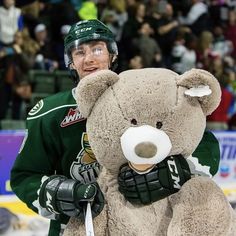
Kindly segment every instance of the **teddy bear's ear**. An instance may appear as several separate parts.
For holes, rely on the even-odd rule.
[[[199,69],[192,69],[179,76],[179,77],[177,81],[177,85],[180,86],[186,87],[185,94],[187,97],[198,99],[205,115],[208,115],[212,113],[218,106],[220,102],[221,98],[221,90],[219,82],[217,80],[212,74],[205,70]]]
[[[79,83],[76,88],[75,98],[82,116],[86,118],[88,117],[95,103],[98,99],[104,92],[107,88],[114,84],[119,78],[117,74],[116,73],[109,70],[101,70],[99,71],[91,74],[84,77]]]

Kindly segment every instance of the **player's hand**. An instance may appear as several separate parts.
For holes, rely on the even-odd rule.
[[[120,171],[118,176],[119,190],[129,202],[137,204],[149,204],[156,201],[160,200],[172,194],[177,192],[185,182],[191,178],[190,170],[187,162],[185,158],[179,154],[175,156],[170,156],[166,158],[161,162],[156,165],[151,171],[145,174],[138,174],[128,166],[128,164],[121,166]]]
[[[81,212],[86,206],[88,201],[89,202],[91,203],[91,206],[92,216],[95,217],[101,212],[104,206],[104,197],[102,191],[101,192],[99,185],[96,183],[92,183],[94,184],[88,184],[82,185],[84,184],[80,184],[76,187],[75,194],[75,203],[78,208],[81,208]]]
[[[48,178],[43,184],[41,188],[40,193],[39,201],[41,206],[47,209],[47,210],[56,214],[64,214],[70,216],[84,217],[84,211],[89,201],[91,204],[92,216],[95,217],[101,212],[104,206],[104,197],[97,183],[85,184],[73,179],[67,179],[65,176],[55,175]]]

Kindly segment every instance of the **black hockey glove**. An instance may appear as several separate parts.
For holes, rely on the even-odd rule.
[[[137,204],[149,204],[156,201],[160,200],[172,194],[177,192],[184,183],[191,178],[190,170],[187,162],[182,155],[177,155],[173,156],[170,156],[166,158],[161,162],[156,165],[151,171],[145,174],[138,174],[128,166],[128,164],[121,166],[120,171],[118,176],[119,190],[129,202]]]
[[[92,202],[91,203],[92,216],[95,217],[101,212],[104,206],[104,197],[97,183],[87,184],[83,184],[80,182],[73,179],[67,179],[65,176],[55,175],[48,178],[43,184],[40,190],[39,197],[39,202],[41,206],[45,208],[49,211],[53,213],[58,214],[62,213],[69,216],[74,216],[83,218],[84,209],[88,202]]]

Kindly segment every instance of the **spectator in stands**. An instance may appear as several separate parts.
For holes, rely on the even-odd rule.
[[[17,31],[22,29],[23,27],[23,21],[21,13],[21,9],[15,7],[15,0],[3,0],[3,6],[0,6],[0,46],[3,45],[8,45],[12,44],[14,40],[14,36]]]
[[[198,38],[196,53],[197,53],[197,67],[203,69],[208,70],[209,66],[209,61],[211,57],[214,57],[214,54],[212,50],[212,45],[214,38],[213,33],[209,31],[203,31]]]
[[[130,18],[126,21],[124,25],[120,43],[119,46],[120,51],[119,64],[120,70],[122,70],[127,69],[127,65],[129,60],[132,55],[132,49],[130,46],[133,39],[133,38],[138,36],[138,28],[139,30],[141,24],[145,21],[146,13],[146,5],[140,2],[136,4],[135,12],[135,16]]]
[[[225,28],[224,30],[224,34],[226,39],[231,41],[233,45],[233,48],[232,55],[235,59],[236,57],[236,10],[234,9],[235,10],[230,10],[229,12],[229,16],[228,23],[227,23]]]
[[[142,58],[144,68],[145,67],[161,67],[161,61],[162,57],[161,54],[161,50],[158,44],[151,36],[153,34],[153,30],[148,22],[143,22],[140,26],[139,31],[138,29],[139,36],[133,39],[132,42],[131,46],[134,50],[138,52]]]
[[[23,119],[26,117],[22,117],[21,109],[22,107],[23,101],[28,102],[31,96],[31,86],[27,76],[27,73],[30,68],[30,61],[29,59],[23,50],[23,39],[22,32],[19,31],[15,33],[14,39],[14,43],[11,47],[12,53],[3,55],[1,59],[3,68],[4,69],[3,76],[3,80],[1,81],[0,92],[0,119],[6,118],[7,113],[9,107],[11,111],[11,119]]]
[[[64,61],[64,39],[67,34],[69,31],[71,26],[69,25],[63,25],[60,30],[60,38],[52,44],[53,46],[53,50],[55,54],[56,61],[58,62],[58,69],[61,70],[66,70],[65,64]]]
[[[223,65],[224,70],[227,75],[229,82],[226,88],[233,94],[234,98],[234,99],[231,105],[228,113],[230,118],[234,113],[235,115],[236,109],[236,99],[235,101],[236,93],[236,67],[234,58],[230,56],[227,56],[223,58],[224,66]]]
[[[162,9],[160,19],[152,19],[152,28],[154,29],[155,33],[155,38],[158,43],[160,47],[162,52],[163,62],[164,66],[168,68],[171,68],[171,51],[173,46],[173,42],[175,41],[177,34],[179,25],[178,22],[173,15],[173,8],[171,4],[167,3],[164,9]]]
[[[230,55],[232,53],[233,49],[233,45],[231,41],[226,39],[223,33],[223,29],[222,27],[218,25],[213,28],[214,39],[212,43],[212,50],[217,54],[218,54],[223,58]]]
[[[120,43],[119,42],[121,39],[122,34],[124,25],[125,23],[128,19],[128,15],[125,8],[125,1],[114,1],[114,0],[109,2],[108,6],[103,9],[101,16],[101,21],[105,23],[113,33],[115,36],[116,42]]]
[[[185,32],[181,40],[181,38],[176,42],[172,50],[172,66],[173,70],[180,74],[181,74],[191,69],[196,67],[197,58],[196,53],[196,45],[197,39],[195,35],[191,33],[187,33]]]
[[[182,71],[182,65],[181,60],[182,56],[184,53],[186,49],[185,44],[185,34],[187,33],[185,29],[183,27],[179,27],[177,34],[176,39],[173,43],[173,47],[171,53],[171,69],[177,73],[179,73],[179,75]]]
[[[120,41],[120,39],[124,23],[128,20],[128,14],[126,10],[126,0],[119,0],[121,1],[113,0],[109,0],[109,4],[112,10],[113,9],[115,12],[119,30],[119,37],[115,39],[118,41]]]
[[[196,67],[197,60],[196,49],[197,40],[196,36],[192,33],[186,33],[185,38],[185,45],[186,49],[182,56],[181,60],[182,66],[182,72],[180,73],[183,73]]]
[[[37,53],[35,65],[35,69],[40,69],[44,70],[53,71],[58,68],[58,62],[56,61],[55,54],[53,50],[53,46],[49,38],[47,29],[45,24],[40,23],[40,24],[37,25],[34,30],[35,35],[35,39],[39,46],[40,47],[38,52]]]
[[[213,27],[217,25],[223,25],[226,23],[228,16],[227,16],[229,8],[229,0],[210,0],[212,1],[207,1],[208,5],[209,15],[210,13],[210,19]]]
[[[147,9],[147,17],[153,19],[151,18],[157,19],[157,20],[161,18],[161,14],[163,14],[164,13],[167,2],[168,1],[158,0],[151,0],[147,2],[147,7],[146,5]]]
[[[136,5],[138,4],[138,0],[126,0],[126,11],[128,15],[128,19],[134,18],[136,13]]]
[[[120,30],[117,18],[117,14],[115,10],[110,8],[111,7],[105,7],[107,8],[103,9],[101,16],[101,21],[105,23],[113,33],[115,35],[116,39],[116,41],[119,41],[121,36],[120,33],[121,33]]]
[[[180,15],[178,18],[178,22],[179,20],[180,24],[185,25],[191,28],[192,32],[196,35],[200,35],[202,31],[209,30],[210,18],[209,19],[208,9],[207,5],[201,0],[191,0],[191,6],[186,16]]]
[[[40,1],[36,0],[38,1],[26,1],[29,2],[21,7],[21,8],[24,21],[24,26],[27,27],[31,37],[33,37],[34,33],[34,27],[38,24],[40,23],[40,13],[44,6],[44,4]]]
[[[221,97],[221,101],[219,105],[215,111],[210,115],[207,118],[207,129],[212,130],[228,130],[228,124],[230,116],[229,115],[229,110],[234,100],[233,94],[229,91],[227,87],[228,87],[230,80],[229,74],[228,72],[224,70],[224,64],[222,58],[218,56],[211,60],[210,61],[209,70],[218,80],[221,86],[222,95]]]
[[[54,42],[55,42],[61,37],[61,33],[60,31],[62,26],[65,25],[71,25],[78,21],[80,19],[77,12],[78,8],[78,4],[81,8],[82,1],[74,0],[58,0],[51,3],[48,1],[43,1],[47,3],[45,3],[44,10],[40,12],[40,14],[43,19],[44,20],[40,22],[44,22],[47,26],[47,29],[50,34],[50,39]]]
[[[129,69],[140,69],[144,67],[143,64],[142,58],[141,56],[137,54],[138,55],[134,55],[131,59],[130,57],[128,68]]]
[[[77,13],[78,13],[80,19],[82,20],[97,19],[98,15],[98,11],[96,3],[92,0],[85,0],[87,1],[82,1],[82,4],[80,8],[79,8]]]
[[[36,55],[40,48],[39,44],[30,36],[30,33],[27,27],[23,27],[25,28],[22,30],[23,43],[22,41],[22,49],[24,53],[28,58],[29,63],[30,65],[30,69],[33,69],[35,64]]]

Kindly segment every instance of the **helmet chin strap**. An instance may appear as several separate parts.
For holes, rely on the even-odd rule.
[[[110,70],[115,71],[117,69],[118,65],[117,55],[110,55],[110,59],[109,68]]]
[[[76,70],[77,69],[71,69],[69,70],[70,72],[70,77],[73,81],[75,84],[76,85],[79,83],[80,79],[79,75]]]

